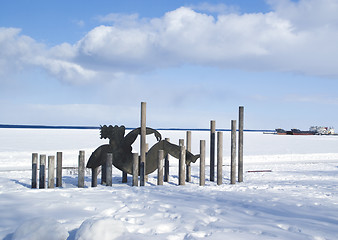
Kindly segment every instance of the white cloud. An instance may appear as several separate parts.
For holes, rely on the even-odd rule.
[[[334,27],[336,30],[338,26],[338,0],[299,0],[298,2],[294,2],[287,0],[267,0],[275,10],[275,14],[282,18],[287,19],[293,23],[294,27],[298,30],[308,30],[312,31],[317,28]]]
[[[290,94],[285,96],[284,95],[283,101],[287,102],[298,103],[308,103],[312,104],[331,105],[338,105],[338,98],[334,96],[330,96],[323,94],[302,95],[294,94]]]
[[[203,2],[195,5],[194,4],[189,6],[190,8],[195,10],[197,11],[201,11],[205,12],[221,14],[238,13],[239,11],[239,7],[237,6],[224,4],[222,3],[216,4],[212,4],[207,2]]]
[[[97,19],[99,22],[104,23],[108,23],[118,25],[127,26],[138,25],[138,21],[140,21],[139,16],[137,13],[133,14],[128,14],[114,13],[110,13],[110,14],[103,16],[98,16]]]
[[[85,22],[86,21],[80,20],[74,20],[73,23],[79,27],[82,28],[86,25]]]
[[[95,77],[96,73],[95,71],[89,70],[84,68],[80,65],[75,63],[70,62],[56,59],[41,58],[36,63],[41,66],[45,68],[50,73],[59,77],[64,80],[70,81],[74,83],[82,83],[90,80]]]
[[[80,40],[76,46],[79,56],[91,61],[98,61],[99,64],[107,64],[114,68],[114,64],[128,64],[132,65],[136,62],[140,67],[142,64],[142,60],[147,60],[151,51],[151,47],[152,43],[150,37],[151,33],[145,32],[141,29],[135,28],[125,30],[116,27],[108,26],[99,26],[91,31],[81,40]]]
[[[20,29],[10,28],[0,28],[0,75],[4,75],[11,72],[17,72],[26,67],[27,62],[35,56],[39,54],[40,50],[43,48],[41,44],[36,43],[33,39],[27,36],[20,35]]]
[[[292,43],[294,36],[292,32],[292,27],[288,21],[277,17],[273,14],[253,14],[239,15],[235,14],[221,15],[216,18],[210,15],[199,13],[185,7],[181,7],[175,11],[169,12],[161,18],[152,19],[146,23],[135,27],[124,28],[117,26],[99,26],[88,33],[77,45],[79,56],[87,61],[92,59],[101,64],[109,64],[113,68],[121,68],[125,71],[149,70],[159,67],[169,67],[187,63],[219,66],[220,67],[237,67],[252,68],[248,66],[243,66],[242,62],[248,61],[258,57],[270,55],[272,46]]]
[[[46,70],[46,71],[64,81],[79,82],[87,81],[93,78],[96,74],[94,70],[86,69],[72,60],[75,56],[74,47],[68,44],[63,44],[47,50],[44,45],[38,43],[30,37],[20,34],[21,30],[14,28],[0,28],[0,75],[3,76],[10,73],[17,73],[18,71],[22,71],[27,68],[40,67]]]
[[[298,2],[269,0],[274,10],[268,13],[260,13],[240,14],[226,11],[216,16],[198,12],[187,7],[182,7],[167,13],[160,18],[147,19],[139,19],[137,14],[132,15],[110,14],[99,18],[103,22],[109,22],[113,25],[102,25],[95,28],[90,31],[74,45],[64,44],[49,49],[30,38],[21,34],[18,29],[0,29],[0,73],[9,67],[40,66],[52,74],[64,80],[73,82],[88,81],[106,78],[110,78],[168,67],[178,66],[184,64],[192,64],[260,71],[286,71],[338,78],[338,69],[335,65],[338,61],[338,16],[338,2],[334,0],[302,0]],[[200,7],[212,12],[212,5],[206,4]]]

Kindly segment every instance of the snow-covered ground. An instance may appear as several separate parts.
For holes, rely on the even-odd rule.
[[[162,186],[156,186],[156,174],[151,174],[146,187],[131,187],[131,176],[126,184],[121,184],[121,174],[117,169],[113,170],[113,187],[99,186],[95,188],[90,187],[90,171],[86,177],[86,188],[78,189],[76,171],[69,169],[63,171],[63,188],[47,189],[31,189],[31,155],[34,151],[40,154],[54,155],[58,151],[63,151],[64,166],[77,166],[78,150],[86,150],[86,159],[98,146],[108,142],[99,138],[99,130],[56,130],[0,129],[0,239],[82,239],[166,239],[170,240],[187,239],[304,239],[319,240],[338,239],[338,136],[281,136],[258,133],[246,132],[244,136],[244,183],[229,185],[230,141],[230,132],[224,132],[224,167],[223,185],[219,186],[209,180],[209,166],[206,167],[206,186],[200,187],[198,178],[199,170],[197,161],[192,167],[192,182],[182,186],[177,186],[178,178],[177,159],[171,158],[170,181]],[[199,153],[199,139],[207,139],[207,150],[209,142],[209,132],[192,132],[192,153]],[[162,136],[170,138],[172,142],[178,143],[178,139],[185,138],[185,132],[175,131],[162,131]],[[151,146],[155,138],[148,135],[147,140]],[[271,172],[246,172],[253,170],[271,170]],[[138,142],[134,149],[138,152]]]

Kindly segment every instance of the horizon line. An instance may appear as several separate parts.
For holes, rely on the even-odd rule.
[[[100,129],[100,126],[80,126],[60,125],[40,125],[20,124],[0,124],[0,128],[5,129],[80,129],[84,130],[89,129]],[[210,129],[206,128],[178,128],[174,127],[172,128],[168,128],[158,127],[160,128],[155,128],[153,129],[157,130],[182,131],[210,131]],[[263,129],[245,129],[242,131],[253,132],[275,132],[275,130]],[[216,127],[216,131],[231,131],[231,129],[218,128],[218,130]],[[136,128],[126,127],[126,130],[132,130]]]

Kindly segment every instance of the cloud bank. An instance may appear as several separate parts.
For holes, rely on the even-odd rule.
[[[209,14],[212,6],[207,6],[209,10],[204,12],[195,8],[184,7],[168,12],[160,18],[144,19],[135,14],[128,16],[115,13],[100,17],[99,21],[103,24],[91,30],[75,44],[71,45],[67,43],[49,48],[29,37],[21,34],[20,29],[8,28],[0,28],[0,74],[19,71],[29,67],[41,67],[61,80],[76,83],[106,79],[116,79],[127,74],[137,74],[158,69],[180,66],[185,64],[209,66],[227,69],[232,68],[253,71],[264,71],[295,72],[310,75],[338,78],[338,15],[338,0],[300,0],[299,2],[270,0],[269,3],[273,10],[267,13],[259,13],[241,14],[237,12],[222,11],[216,16]]]

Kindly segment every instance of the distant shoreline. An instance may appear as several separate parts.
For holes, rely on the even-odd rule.
[[[76,129],[81,130],[92,129],[100,129],[100,126],[61,126],[41,125],[30,125],[4,124],[0,124],[0,129]],[[210,129],[200,128],[156,128],[156,130],[160,130],[179,131],[210,131]],[[260,130],[244,129],[245,132],[275,132],[275,130]],[[231,129],[216,129],[216,131],[231,131]],[[126,127],[127,130],[131,130],[136,128],[134,128]]]

